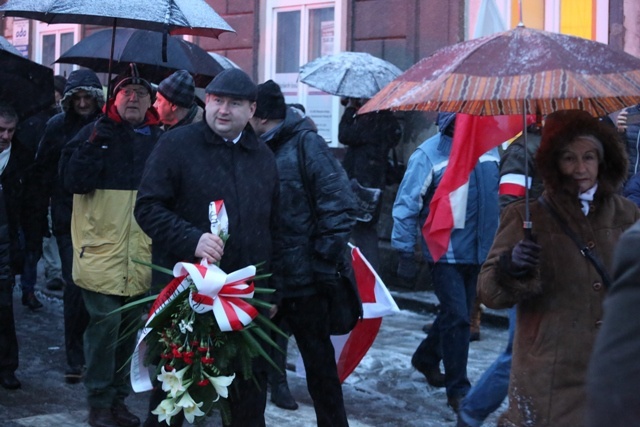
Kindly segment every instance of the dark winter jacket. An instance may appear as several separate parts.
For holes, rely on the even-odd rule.
[[[47,208],[50,200],[53,231],[55,235],[62,235],[70,233],[73,194],[64,189],[58,174],[58,166],[61,152],[65,144],[71,140],[84,126],[93,121],[100,115],[104,100],[101,84],[96,75],[91,70],[78,70],[71,73],[67,82],[62,102],[63,112],[56,115],[49,120],[39,145],[34,168],[34,178],[36,185],[32,187],[33,191],[32,197],[39,221],[46,223]],[[97,110],[88,117],[79,116],[73,109],[71,95],[80,90],[84,90],[94,95],[97,101]]]
[[[351,230],[355,222],[355,200],[346,174],[329,149],[326,142],[314,129],[312,123],[300,114],[298,110],[289,107],[284,120],[273,136],[266,142],[274,152],[280,178],[280,218],[274,240],[274,280],[281,282],[278,287],[283,289],[282,297],[296,297],[315,293],[314,274],[335,274],[339,264],[343,263]],[[298,151],[302,143],[304,166],[300,166]],[[305,190],[301,173],[305,174],[310,195]]]
[[[22,146],[14,141],[11,145],[11,153],[5,169],[0,176],[0,200],[4,202],[0,209],[0,269],[2,270],[0,280],[11,279],[7,275],[21,274],[24,261],[24,243],[20,237],[20,228],[25,226],[28,219],[23,210],[24,184],[25,172],[31,161],[31,153]],[[9,271],[4,267],[10,266]]]
[[[638,403],[638,385],[640,381],[640,367],[638,363],[640,356],[640,341],[636,337],[640,336],[640,317],[637,313],[640,302],[640,288],[638,280],[640,276],[640,264],[637,257],[640,252],[640,221],[622,235],[617,245],[613,259],[613,267],[612,272],[613,284],[604,303],[604,315],[591,358],[587,378],[587,395],[585,425],[589,427],[624,427],[637,425],[640,415],[640,407]]]
[[[109,104],[106,117],[98,120],[113,120],[113,134],[108,140],[90,141],[96,123],[85,126],[63,149],[60,161],[60,173],[65,190],[74,193],[71,232],[74,252],[73,267],[73,280],[79,287],[104,294],[127,296],[134,296],[146,292],[150,286],[151,273],[148,267],[138,264],[134,260],[151,262],[151,240],[139,227],[133,216],[134,203],[146,161],[161,133],[156,111],[148,109],[144,123],[134,128],[127,122],[122,120],[113,105]]]
[[[527,138],[527,170],[525,175],[525,155],[524,138],[521,136],[511,143],[501,157],[500,162],[499,202],[501,210],[508,204],[515,201],[520,200],[526,195],[525,182],[529,184],[529,199],[536,199],[542,193],[543,189],[542,180],[535,170],[535,155],[540,145],[541,137],[539,133],[528,133]]]
[[[388,162],[389,150],[397,145],[401,137],[401,127],[392,112],[384,110],[357,116],[355,107],[347,107],[344,112],[339,125],[339,142],[347,146],[347,148],[343,162],[343,166],[349,178],[355,178],[363,186],[383,189],[385,185],[385,179]]]
[[[168,131],[163,135],[149,158],[139,190],[135,210],[135,216],[143,230],[153,239],[153,263],[171,269],[179,261],[195,262],[195,250],[202,234],[210,231],[209,206],[212,201],[223,200],[229,220],[229,238],[226,242],[220,268],[228,273],[247,266],[265,262],[265,272],[269,272],[272,253],[272,231],[277,218],[278,178],[275,161],[272,152],[258,140],[250,125],[244,129],[241,139],[236,143],[228,142],[213,132],[205,121],[196,123]],[[168,284],[170,277],[154,272],[154,287]]]

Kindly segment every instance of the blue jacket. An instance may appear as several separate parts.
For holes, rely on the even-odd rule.
[[[640,114],[640,105],[636,105],[627,109],[629,116],[629,124],[624,135],[625,145],[629,160],[628,178],[630,179],[636,173],[640,172],[640,124],[632,117]]]
[[[624,187],[623,191],[623,195],[632,201],[638,206],[640,207],[640,173],[637,173],[631,177],[627,182]]]
[[[399,188],[393,208],[392,248],[402,252],[413,252],[417,237],[429,213],[429,204],[440,182],[448,164],[452,138],[448,136],[438,133],[421,144],[410,157],[404,178]],[[447,252],[438,262],[457,264],[482,264],[492,244],[499,218],[498,188],[499,180],[499,155],[497,149],[493,149],[482,156],[470,175],[465,228],[452,230],[450,244]],[[441,114],[438,120],[439,127],[442,131],[449,125],[451,118]],[[421,238],[423,254],[428,262],[434,262],[425,241]]]

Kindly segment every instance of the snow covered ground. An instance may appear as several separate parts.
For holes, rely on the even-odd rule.
[[[455,426],[455,415],[446,405],[445,389],[436,389],[429,386],[422,375],[412,368],[410,362],[411,355],[423,337],[422,327],[434,316],[402,311],[384,319],[376,341],[360,365],[343,385],[347,413],[351,427],[385,427],[389,426],[408,427]],[[83,385],[67,385],[63,380],[65,365],[62,322],[62,302],[54,298],[42,298],[45,307],[34,314],[20,304],[20,291],[16,289],[14,297],[14,308],[20,344],[20,367],[16,374],[23,383],[22,389],[15,391],[0,390],[0,427],[31,426],[86,426],[87,408]],[[311,427],[316,425],[312,403],[307,391],[305,380],[288,371],[289,383],[293,394],[301,407],[294,412],[278,408],[269,402],[266,413],[267,425],[277,427]],[[481,341],[471,343],[468,372],[473,383],[506,345],[507,330],[483,325]],[[147,411],[148,393],[130,396],[127,402],[134,413],[142,418]],[[293,340],[289,354],[289,364],[294,367],[297,356]],[[218,416],[212,416],[205,426],[221,426]],[[496,413],[485,424],[495,425]]]

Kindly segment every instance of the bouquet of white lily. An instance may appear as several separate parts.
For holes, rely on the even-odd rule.
[[[138,341],[131,365],[131,382],[135,392],[150,390],[153,386],[146,365],[157,364],[156,377],[167,396],[152,413],[158,416],[159,421],[169,424],[172,418],[182,411],[187,421],[191,423],[205,416],[214,408],[220,409],[226,425],[229,421],[229,413],[227,405],[228,390],[237,374],[247,378],[251,378],[251,359],[261,356],[273,363],[256,338],[260,338],[277,348],[276,344],[262,327],[283,333],[265,317],[258,313],[257,307],[271,308],[270,304],[253,297],[256,292],[269,293],[273,290],[256,288],[252,281],[268,276],[256,276],[256,267],[251,265],[228,275],[218,267],[203,260],[200,264],[177,263],[171,273],[175,277],[154,300],[148,319]],[[224,207],[221,201],[212,203],[212,227],[225,223]],[[220,236],[227,231],[223,228],[215,230]],[[261,325],[257,325],[253,320],[258,320]]]

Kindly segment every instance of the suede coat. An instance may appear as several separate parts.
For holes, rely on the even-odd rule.
[[[489,308],[506,308],[517,304],[517,318],[509,392],[509,407],[499,420],[498,426],[583,426],[584,422],[586,396],[585,383],[589,359],[603,315],[602,304],[606,291],[603,280],[591,262],[581,254],[576,244],[565,232],[557,220],[537,200],[530,203],[534,238],[542,248],[537,268],[522,275],[513,274],[509,266],[512,248],[523,238],[524,201],[512,203],[504,209],[494,243],[478,278],[478,296]],[[599,167],[598,188],[587,215],[583,213],[577,194],[558,173],[557,162],[562,148],[577,135],[569,133],[552,142],[560,146],[550,150],[543,140],[537,159],[538,168],[545,179],[544,198],[570,226],[573,231],[601,260],[610,272],[614,248],[622,233],[640,218],[640,212],[632,202],[616,194],[614,190],[621,183],[626,171],[626,157],[617,151],[615,137],[605,141],[605,135],[596,135],[604,144],[604,160]],[[582,130],[576,130],[578,135],[586,133]]]

